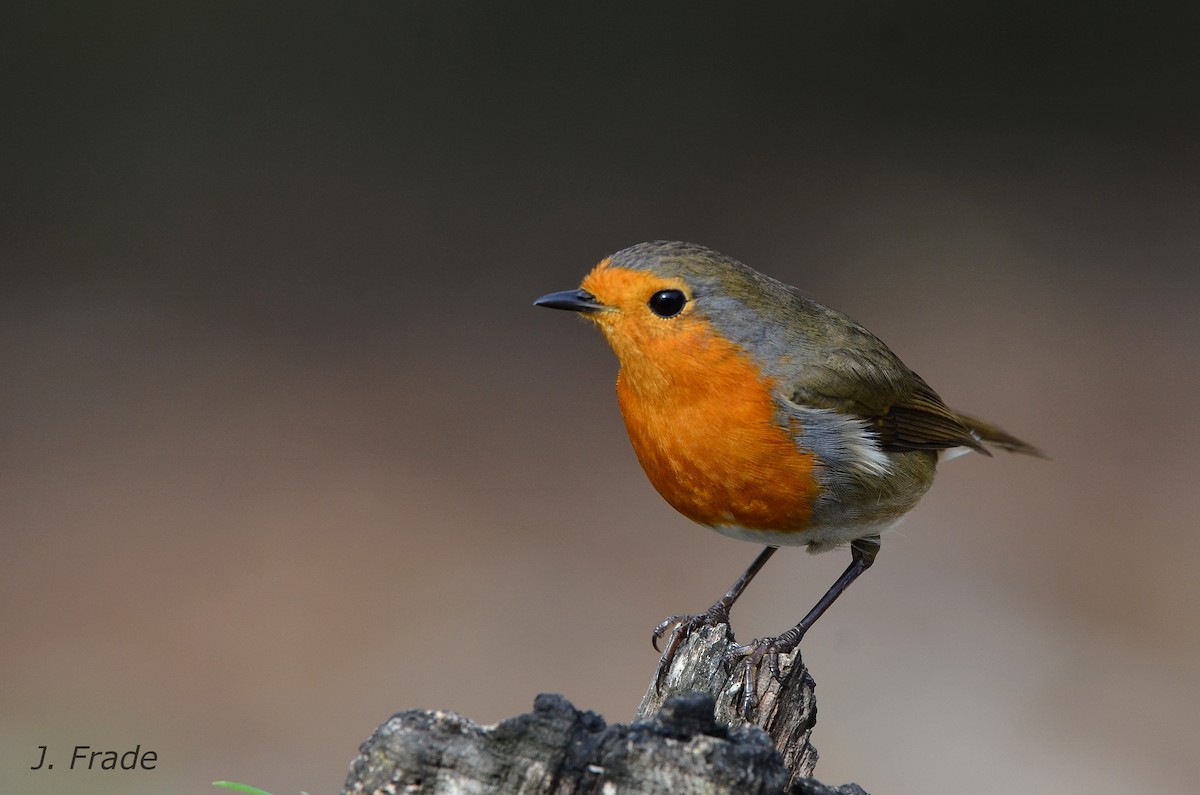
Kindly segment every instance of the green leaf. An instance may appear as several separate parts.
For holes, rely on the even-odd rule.
[[[271,795],[264,790],[248,785],[235,782],[225,781],[214,781],[212,786],[220,787],[246,793],[249,795]]]

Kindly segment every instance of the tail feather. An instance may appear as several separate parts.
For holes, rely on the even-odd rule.
[[[1043,458],[1048,458],[1042,451],[1010,434],[995,425],[972,416],[955,411],[958,417],[968,429],[982,441],[1010,452],[1025,454]]]

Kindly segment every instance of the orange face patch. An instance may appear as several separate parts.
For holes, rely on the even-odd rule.
[[[695,324],[688,305],[677,317],[664,318],[653,315],[648,306],[650,297],[661,290],[674,289],[681,290],[690,301],[692,293],[681,280],[665,278],[647,272],[609,266],[608,260],[604,260],[584,278],[581,286],[608,309],[590,314],[589,318],[598,324],[621,361],[646,355],[659,344],[665,344],[686,334]]]
[[[814,478],[812,455],[799,451],[789,430],[779,425],[773,386],[741,348],[716,334],[710,324],[690,308],[691,293],[681,280],[666,278],[645,271],[616,268],[604,261],[584,279],[582,286],[608,309],[587,315],[600,326],[622,364],[617,386],[620,406],[633,447],[652,484],[673,508],[703,525],[732,525],[753,529],[798,532],[808,527],[819,488]],[[678,315],[668,318],[656,316],[648,307],[649,297],[664,289],[681,289],[690,301]]]

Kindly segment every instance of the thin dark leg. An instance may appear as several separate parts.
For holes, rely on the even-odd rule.
[[[796,648],[808,630],[858,576],[871,566],[880,548],[880,536],[873,536],[854,541],[851,545],[852,562],[842,574],[798,624],[777,637],[769,637],[756,640],[749,644],[736,646],[731,649],[731,654],[743,657],[743,712],[748,721],[756,700],[754,673],[765,656],[771,673],[776,679],[780,678],[778,659],[781,654],[787,654]]]
[[[726,610],[730,609],[748,585],[771,557],[779,548],[774,546],[768,546],[759,554],[747,569],[722,598],[718,603],[725,606]]]
[[[729,624],[729,611],[733,605],[753,579],[778,548],[769,545],[758,556],[721,599],[704,613],[695,615],[673,615],[665,619],[656,626],[652,634],[652,644],[658,651],[658,642],[669,627],[675,624],[675,629],[662,653],[656,677],[656,688],[660,689],[678,649],[690,634],[705,625]]]
[[[652,634],[652,644],[658,651],[657,642],[671,625],[684,623],[691,619],[706,617],[713,619],[713,623],[727,623],[730,609],[748,585],[779,547],[768,546],[758,556],[721,599],[702,615],[677,615],[669,616],[657,625]]]
[[[779,636],[774,643],[778,653],[787,653],[795,649],[807,631],[847,588],[860,575],[871,566],[880,548],[880,536],[875,536],[854,541],[851,546],[852,554],[852,562],[838,579],[796,626]]]

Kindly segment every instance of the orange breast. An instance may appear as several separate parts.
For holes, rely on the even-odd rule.
[[[809,527],[819,488],[813,473],[814,457],[799,450],[789,430],[779,425],[771,384],[737,346],[710,334],[706,323],[680,318],[693,327],[667,338],[640,341],[636,355],[623,356],[617,387],[620,406],[633,447],[650,481],[669,504],[692,520],[710,526],[732,525],[749,529],[800,532]]]

